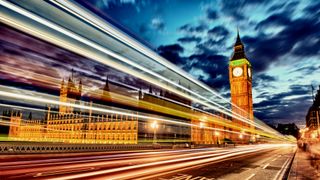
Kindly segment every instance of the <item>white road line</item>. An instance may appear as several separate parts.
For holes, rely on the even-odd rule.
[[[269,163],[268,163],[261,169],[265,169],[268,165],[269,167]]]
[[[248,180],[249,180],[254,176],[256,175],[254,173],[252,174],[247,178],[245,179]]]
[[[283,170],[287,165],[290,159],[291,158],[287,158],[287,159],[281,168],[277,173],[273,180],[277,180],[279,176]]]
[[[272,160],[270,161],[274,161],[279,157],[277,157]]]

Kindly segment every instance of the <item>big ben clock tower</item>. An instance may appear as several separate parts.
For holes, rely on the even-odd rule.
[[[247,119],[253,120],[253,114],[252,91],[252,68],[250,63],[248,59],[245,54],[244,47],[243,43],[242,43],[238,31],[236,42],[234,45],[234,52],[230,60],[229,65],[229,76],[231,92],[232,111],[234,114],[238,114]],[[235,121],[239,123],[242,127],[251,127],[246,123],[244,123],[235,119]]]

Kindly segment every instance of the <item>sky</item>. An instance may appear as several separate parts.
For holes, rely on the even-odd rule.
[[[113,21],[119,28],[131,35],[141,42],[145,44],[170,61],[219,92],[226,97],[230,97],[230,92],[228,72],[228,62],[232,54],[238,27],[247,56],[253,67],[253,90],[254,112],[256,117],[270,124],[287,123],[295,123],[300,127],[305,126],[305,116],[309,107],[312,103],[311,84],[317,89],[320,84],[320,2],[310,0],[288,1],[268,0],[184,0],[75,0],[84,6],[102,15],[109,21]]]

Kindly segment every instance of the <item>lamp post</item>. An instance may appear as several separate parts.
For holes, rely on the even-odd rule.
[[[203,133],[204,123],[202,122],[200,122],[201,136],[201,143],[202,141],[204,144],[204,140],[205,138],[203,134],[205,133]]]
[[[217,140],[217,144],[219,144],[219,136],[221,134],[217,131],[215,131],[215,135]]]
[[[153,138],[153,144],[156,144],[156,138],[157,140],[156,135],[156,131],[158,127],[157,121],[153,121],[151,125],[151,129],[152,128],[154,133]]]
[[[319,139],[319,134],[320,136],[319,131],[319,110],[314,111],[316,112],[317,128],[317,135]]]

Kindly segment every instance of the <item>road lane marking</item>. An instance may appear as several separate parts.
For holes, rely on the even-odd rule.
[[[252,174],[247,178],[246,179],[246,180],[250,180],[251,178],[255,176],[254,172],[253,174]]]
[[[160,180],[214,180],[214,178],[209,178],[201,176],[195,176],[187,174],[177,174],[177,175],[170,178],[160,178]]]
[[[279,157],[277,157],[272,160],[270,161],[274,161]]]
[[[283,164],[281,168],[277,173],[273,180],[277,180],[279,175],[280,175],[283,170],[287,165],[290,159],[291,158],[287,158],[287,159],[284,164]]]
[[[269,167],[269,163],[268,163],[261,169],[265,169],[268,165]]]

